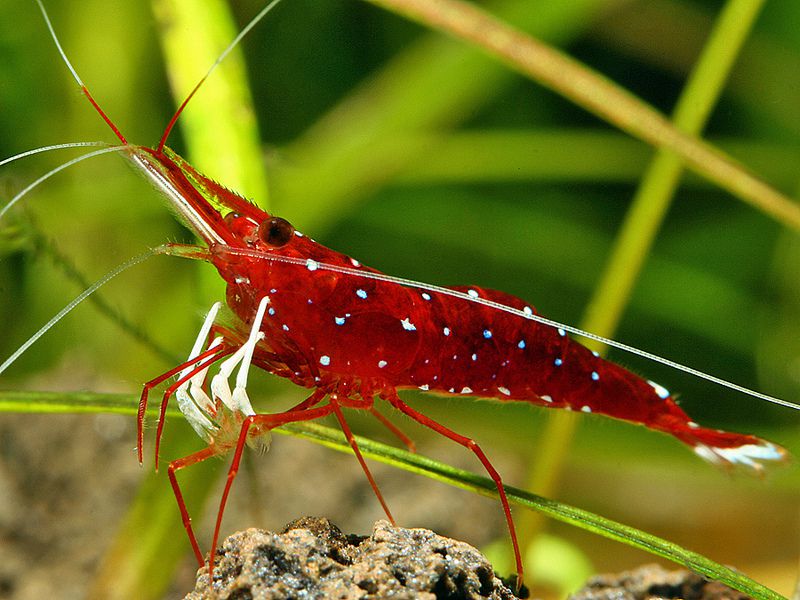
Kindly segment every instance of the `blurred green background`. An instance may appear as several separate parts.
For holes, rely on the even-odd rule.
[[[224,167],[207,173],[262,203],[319,241],[388,273],[442,285],[473,284],[500,289],[530,300],[542,314],[567,323],[579,323],[652,150],[465,45],[360,1],[286,0],[241,44],[255,110],[270,199],[264,201],[259,182],[235,184]],[[724,378],[794,401],[800,398],[800,246],[796,233],[694,176],[685,177],[614,338]],[[586,416],[555,494],[558,498],[656,533],[740,569],[784,594],[790,593],[797,565],[799,477],[795,463],[760,481],[725,477],[661,434]],[[110,572],[132,565],[114,532],[136,493],[133,418],[2,416],[1,473],[10,492],[0,552],[49,557],[38,577],[47,577],[61,560],[100,598]],[[45,183],[0,223],[0,307],[4,317],[0,357],[5,358],[81,290],[72,268],[91,281],[128,258],[165,241],[191,241],[154,192],[116,156],[105,156],[74,167]],[[100,293],[110,306],[153,341],[144,343],[88,302],[67,317],[1,377],[2,389],[79,390],[137,393],[141,383],[172,366],[189,349],[205,309],[221,295],[210,267],[159,256],[121,276]],[[585,0],[565,2],[494,2],[487,8],[562,49],[669,115],[723,2]],[[767,2],[703,135],[779,189],[793,196],[800,181],[800,5],[790,2]],[[101,105],[132,143],[155,144],[174,107],[160,43],[159,2],[85,0],[46,3],[67,53]],[[10,0],[0,10],[0,157],[62,141],[114,139],[69,78],[33,2]],[[549,414],[545,410],[407,395],[416,407],[481,441],[511,484],[523,484]],[[609,357],[679,393],[683,408],[702,424],[755,433],[800,452],[796,414],[613,350]],[[37,521],[24,517],[23,508],[80,520],[93,511],[77,500],[55,510],[46,498],[69,499],[67,491],[93,485],[119,491],[101,541],[76,565],[68,561],[80,524],[43,537]],[[648,557],[559,527],[552,527],[600,570],[632,567]],[[7,200],[29,182],[77,153],[64,151],[19,161],[0,170],[0,194]],[[164,500],[163,524],[176,557],[190,553],[163,473],[136,504]],[[85,475],[96,455],[67,459],[69,444],[122,454],[104,476],[123,468],[127,476],[121,490]],[[200,447],[175,420],[164,453],[170,459]],[[263,408],[276,410],[268,398],[298,399],[301,392],[262,375]],[[331,504],[326,515],[364,533],[379,512],[350,520],[350,510]],[[403,497],[384,490],[402,525],[438,526],[442,534],[459,533],[435,522],[417,523],[404,517]],[[484,543],[505,533],[497,505],[479,500],[496,527],[471,543]],[[169,583],[173,567],[154,546],[141,564],[163,564],[163,573],[146,578]],[[258,1],[231,3],[239,27],[263,5]],[[32,597],[16,575],[0,573],[0,581],[12,581],[9,598]],[[458,449],[443,445],[440,458],[478,469]],[[265,497],[263,524],[242,516],[243,525],[279,526]],[[293,456],[269,457],[258,466],[264,477]],[[189,150],[179,128],[169,142],[181,154]],[[211,63],[201,58],[196,71],[180,75],[194,83]],[[222,104],[215,108],[238,120],[245,109]],[[400,421],[427,452],[427,435]],[[294,517],[310,511],[296,492]],[[372,435],[371,422],[353,417],[359,431]],[[157,583],[148,594],[159,598],[167,583]],[[224,467],[198,468],[199,479]],[[191,576],[191,561],[182,562],[184,579]],[[247,484],[238,489],[248,505]],[[344,466],[359,476],[354,460]]]

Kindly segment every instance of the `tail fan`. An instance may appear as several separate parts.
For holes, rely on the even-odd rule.
[[[730,469],[740,466],[749,469],[758,474],[763,472],[765,463],[786,461],[788,454],[785,449],[775,444],[751,435],[734,433],[700,427],[691,421],[680,428],[669,432],[691,447],[696,454],[705,460],[717,466]]]

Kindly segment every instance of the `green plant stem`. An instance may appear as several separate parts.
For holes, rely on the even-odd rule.
[[[601,335],[611,335],[618,325],[621,315],[670,205],[683,171],[683,162],[680,156],[666,149],[660,149],[643,178],[616,241],[610,258],[584,318],[583,327]],[[731,0],[726,5],[676,106],[673,119],[676,128],[690,135],[700,134],[720,94],[736,58],[763,4],[763,0]]]
[[[237,47],[214,72],[214,76],[205,81],[180,118],[179,125],[185,137],[190,162],[201,171],[265,207],[268,202],[268,188],[263,164],[260,139],[243,56]],[[153,9],[160,26],[160,38],[174,99],[179,103],[185,98],[237,33],[238,28],[224,0],[153,0]]]
[[[661,148],[657,153],[644,176],[616,240],[604,272],[588,305],[581,328],[605,337],[612,337],[657,235],[678,185],[683,168],[683,158],[670,150]],[[699,135],[718,99],[735,60],[748,35],[763,4],[763,0],[730,0],[722,12],[676,106],[673,118],[676,129],[689,135]],[[552,495],[557,486],[579,421],[572,415],[556,414],[550,418],[536,455],[549,457],[543,466],[531,461],[533,467],[528,480],[528,489],[535,489],[546,495]],[[540,519],[530,518],[524,521],[523,539],[529,539],[541,525]],[[604,346],[587,340],[586,345],[603,354],[607,351]]]
[[[800,207],[784,195],[755,177],[731,158],[712,146],[674,127],[669,120],[649,105],[609,80],[556,49],[530,37],[471,4],[457,0],[368,0],[373,3],[398,13],[432,28],[438,29],[474,43],[519,72],[564,96],[602,119],[658,148],[667,148],[678,154],[688,167],[787,226],[800,230]]]
[[[448,183],[522,182],[613,183],[633,184],[640,180],[653,156],[650,148],[638,140],[616,131],[571,127],[567,128],[505,129],[472,129],[443,134],[435,133],[392,137],[386,145],[395,144],[400,148],[416,147],[425,149],[395,177],[393,184],[424,185]],[[749,141],[739,138],[719,138],[714,141],[718,146],[739,156],[749,164],[756,165],[774,181],[786,186],[795,185],[800,164],[793,145],[788,143],[765,143]],[[710,189],[709,181],[688,173],[682,184],[694,189]]]

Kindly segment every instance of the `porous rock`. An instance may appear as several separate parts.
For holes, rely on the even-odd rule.
[[[697,574],[686,570],[669,571],[658,565],[645,565],[635,570],[609,575],[601,575],[591,578],[581,590],[570,596],[569,600],[650,600],[661,599],[710,600],[749,600],[748,596],[716,581],[709,581]]]
[[[213,586],[209,585],[207,566],[199,569],[195,590],[186,596],[186,600],[299,599],[440,599],[481,599],[512,600],[516,597],[495,575],[487,559],[474,548],[465,543],[442,537],[429,530],[394,527],[385,521],[378,521],[369,537],[345,535],[326,519],[304,518],[292,522],[279,534],[257,529],[251,529],[233,534],[220,546],[213,575]]]

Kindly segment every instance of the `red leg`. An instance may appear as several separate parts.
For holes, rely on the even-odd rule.
[[[177,471],[184,468],[201,462],[217,454],[213,446],[209,447],[185,457],[170,462],[168,469],[168,475],[181,515],[183,524],[200,567],[204,566],[204,560],[191,525],[191,520],[175,475]]]
[[[185,369],[194,365],[208,357],[223,349],[219,346],[203,353],[194,358],[179,365],[144,384],[139,404],[137,416],[137,447],[138,459],[141,465],[143,461],[143,440],[144,418],[147,407],[149,391],[171,377],[176,375]]]
[[[388,429],[405,445],[409,452],[416,453],[416,446],[414,441],[410,438],[386,417],[373,406],[370,406],[368,410],[379,421]]]
[[[363,457],[355,439],[344,417],[335,394],[332,394],[330,402],[344,434],[363,470],[379,502],[383,508],[386,515],[392,525],[396,525],[395,521],[384,498],[377,485]]]
[[[471,439],[456,433],[441,424],[418,412],[403,402],[397,395],[387,398],[393,406],[419,423],[439,433],[470,450],[475,454],[484,467],[496,486],[506,519],[515,556],[518,579],[521,585],[523,574],[523,567],[515,528],[512,517],[510,508],[500,475],[493,466],[477,443]]]
[[[312,408],[296,411],[291,411],[275,414],[259,414],[246,417],[242,423],[232,462],[229,468],[226,482],[219,506],[209,557],[209,580],[213,581],[213,572],[214,562],[221,524],[225,507],[230,490],[239,468],[244,447],[251,427],[256,426],[259,431],[263,430],[265,432],[289,423],[314,420],[328,415],[335,410],[331,404],[327,404],[320,407]]]
[[[173,383],[165,390],[160,407],[159,417],[157,423],[154,453],[155,467],[156,473],[158,470],[160,447],[166,415],[166,411],[169,399],[181,385],[188,381],[195,375],[224,357],[229,355],[234,352],[234,348],[226,348],[223,346],[218,346],[202,353],[196,358],[203,361],[199,363],[195,361],[195,365],[193,369]]]
[[[308,409],[319,403],[327,394],[324,390],[316,389],[311,395],[303,401],[291,408],[286,411],[290,413],[304,410]]]

